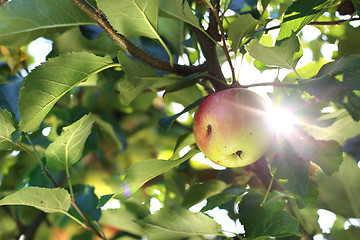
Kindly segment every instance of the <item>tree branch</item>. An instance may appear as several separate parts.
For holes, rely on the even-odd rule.
[[[201,31],[195,28],[193,28],[198,41],[203,51],[202,52],[206,60],[204,64],[205,71],[206,71],[213,77],[211,78],[207,77],[206,80],[209,80],[216,91],[220,91],[226,89],[230,87],[227,82],[221,70],[221,66],[220,66],[216,50],[216,44],[207,36]],[[209,26],[206,31],[211,37],[217,41],[221,41],[221,36],[219,35],[218,26],[214,13],[210,10],[209,22]],[[219,3],[219,0],[212,0],[211,4],[216,5]]]
[[[177,74],[180,75],[187,76],[197,72],[202,72],[204,70],[202,65],[196,66],[188,66],[176,64],[174,63],[173,68],[170,64],[170,62],[164,60],[156,57],[141,48],[137,46],[124,36],[121,34],[117,33],[115,29],[111,26],[104,15],[96,9],[86,0],[70,0],[90,17],[112,38],[119,44],[121,48],[125,50],[129,55],[142,61],[148,64],[152,67],[156,69]]]
[[[221,38],[222,42],[222,48],[225,54],[225,55],[230,67],[232,75],[232,81],[233,85],[237,85],[235,84],[237,83],[234,69],[229,53],[226,42],[223,26],[222,22],[220,19],[218,12],[218,6],[216,10],[215,8],[210,2],[210,0],[206,0],[206,1],[210,8],[217,23],[220,29]]]

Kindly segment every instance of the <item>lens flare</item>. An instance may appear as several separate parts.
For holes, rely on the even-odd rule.
[[[287,134],[294,130],[294,126],[297,122],[297,120],[295,116],[289,110],[282,108],[274,107],[270,107],[267,112],[267,115],[270,126],[278,133]]]

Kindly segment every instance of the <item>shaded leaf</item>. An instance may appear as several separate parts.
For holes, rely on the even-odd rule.
[[[110,209],[102,211],[102,216],[100,220],[100,224],[103,225],[110,226],[119,230],[123,231],[140,236],[142,236],[143,232],[140,226],[133,221],[138,219],[137,218],[135,214],[126,209]]]
[[[94,187],[86,185],[75,185],[73,188],[74,192],[75,200],[78,206],[82,212],[88,216],[91,216],[95,221],[99,221],[99,220],[102,215],[101,209],[97,208],[98,203],[98,199],[94,191],[95,189]],[[74,216],[77,216],[77,218],[81,219],[81,217],[75,209],[70,209],[69,213]]]
[[[187,146],[191,145],[195,143],[195,138],[193,133],[189,133],[181,136],[177,139],[176,146],[175,146],[173,154],[170,160],[175,159],[175,158],[180,156],[179,155],[180,150]]]
[[[161,0],[160,7],[160,13],[165,17],[169,17],[181,20],[193,26],[202,31],[204,29],[200,26],[199,21],[196,16],[192,12],[190,7],[186,1],[182,2],[183,1],[173,0]]]
[[[283,141],[278,147],[278,150],[273,159],[272,164],[272,170],[275,171],[274,177],[278,180],[278,182],[287,188],[291,192],[300,196],[305,197],[307,193],[308,189],[309,173],[309,169],[310,161],[307,159],[303,159],[297,151],[296,148],[296,143],[291,142],[291,146],[288,142]]]
[[[128,106],[132,101],[146,89],[153,84],[152,80],[157,76],[155,70],[147,64],[133,60],[123,52],[118,52],[118,59],[121,64],[122,68],[126,75],[126,78],[119,81],[118,89],[125,102]]]
[[[94,116],[95,123],[99,126],[99,127],[107,136],[111,138],[117,147],[119,152],[123,151],[126,147],[126,140],[123,132],[121,131],[120,127],[116,125],[118,123],[111,122],[111,123],[102,119],[98,116]],[[125,147],[123,143],[123,141],[125,143]]]
[[[272,237],[279,238],[293,236],[301,236],[298,227],[298,221],[288,213],[282,210],[285,205],[285,201],[280,201],[278,198],[282,196],[275,192],[271,193],[268,200],[262,206],[261,204],[265,195],[252,191],[243,197],[239,205],[239,219],[244,226],[247,239],[259,239],[267,237]]]
[[[122,191],[115,196],[118,197],[122,197],[124,194],[127,198],[137,190],[144,184],[151,179],[162,174],[167,171],[177,166],[183,162],[187,160],[196,154],[199,150],[195,149],[191,150],[181,158],[176,160],[169,160],[151,159],[138,162],[130,166],[126,173],[123,184]]]
[[[322,140],[334,140],[341,144],[343,144],[346,139],[351,138],[359,134],[360,134],[360,123],[354,121],[351,117],[343,108],[332,113],[326,114],[319,118],[319,120],[324,121],[330,121],[335,122],[331,126],[322,128],[316,127],[318,126],[313,127],[309,126],[308,132],[317,139]]]
[[[214,179],[201,183],[199,183],[192,186],[185,195],[184,197],[183,206],[187,208],[188,208],[210,197],[223,191],[227,186],[227,184],[222,181]]]
[[[290,7],[286,10],[277,40],[277,42],[290,37],[295,33],[296,34],[307,24],[317,16],[329,4],[333,2],[332,0],[304,0],[300,1],[294,1]]]
[[[47,213],[59,212],[63,213],[67,213],[70,207],[71,203],[70,196],[68,192],[64,189],[57,188],[55,189],[44,188],[34,187],[25,187],[7,196],[0,200],[0,206],[7,205],[24,205],[34,207],[38,209]]]
[[[352,156],[355,159],[360,159],[360,135],[355,136],[357,137],[351,138],[346,141],[345,142],[343,146],[343,151],[348,154]]]
[[[21,119],[20,124],[20,129],[25,132],[32,132],[38,129],[41,122],[59,99],[76,86],[112,62],[112,60],[106,57],[99,57],[92,54],[83,52],[84,53],[73,53],[67,54],[48,60],[32,71],[30,73],[25,79],[24,86],[20,92],[19,103],[19,107]]]
[[[54,32],[62,31],[67,27],[73,27],[79,25],[90,24],[94,24],[93,20],[89,17],[74,4],[70,1],[66,0],[35,0],[31,2],[31,11],[29,11],[29,2],[25,0],[10,1],[5,6],[0,8],[0,45],[4,45],[12,47],[18,47],[24,45],[37,38]]]
[[[159,119],[159,124],[162,129],[166,131],[168,131],[175,120],[184,113],[189,111],[195,108],[200,105],[205,98],[205,97],[199,99],[190,105],[188,106],[182,111],[174,115],[166,117]]]
[[[347,229],[331,229],[331,235],[334,236],[334,239],[358,240],[360,237],[360,227],[352,225]]]
[[[99,208],[103,207],[107,202],[111,200],[114,195],[115,194],[109,194],[101,196],[96,207]]]
[[[120,33],[128,37],[135,36],[143,36],[151,38],[158,38],[157,29],[158,22],[159,0],[122,0],[120,4],[114,4],[114,0],[97,0],[98,6],[105,14],[111,25]]]
[[[329,177],[323,176],[325,175],[320,175],[318,181],[321,201],[324,208],[329,210],[335,213],[346,217],[347,218],[360,218],[360,206],[357,201],[360,197],[360,170],[357,165],[357,162],[349,156],[345,156],[343,162],[338,171]]]
[[[184,29],[184,22],[180,21],[181,20],[171,18],[159,17],[159,27],[158,29],[159,33],[171,46],[175,55],[181,55],[182,52],[183,42],[185,40],[183,35]]]
[[[216,207],[218,207],[230,201],[231,200],[236,198],[240,196],[246,192],[248,190],[242,189],[229,189],[215,195],[209,197],[206,204],[201,210],[201,212],[206,212],[204,211],[210,210]]]
[[[64,127],[62,132],[60,136],[52,143],[48,147],[45,152],[45,156],[47,161],[46,166],[50,169],[58,171],[68,168],[75,163],[81,158],[86,140],[91,132],[92,126],[94,121],[94,117],[90,114],[86,115],[68,127]]]
[[[325,64],[319,71],[316,77],[317,78],[298,80],[300,89],[305,91],[321,100],[331,101],[340,106],[346,109],[355,121],[360,121],[360,99],[356,91],[360,90],[360,55],[349,55],[339,60]]]
[[[298,212],[298,219],[301,225],[305,230],[308,233],[313,235],[313,236],[322,232],[321,228],[320,228],[318,220],[319,220],[319,216],[317,212],[319,208],[315,207],[305,207],[307,208],[299,209]]]
[[[156,240],[179,239],[187,237],[202,235],[217,235],[221,231],[221,227],[212,219],[204,214],[200,213],[194,213],[185,208],[177,207],[164,207],[158,211],[153,214],[148,216],[141,220],[137,220],[136,222],[143,227],[145,233],[149,240],[156,239]],[[171,219],[171,221],[164,221],[164,219]]]
[[[203,72],[197,72],[186,77],[181,80],[169,85],[165,88],[165,94],[168,93],[175,92],[192,86],[199,82],[199,80],[203,78],[203,77],[207,74]]]
[[[18,99],[20,90],[22,86],[21,84],[15,83],[11,83],[5,84],[1,84],[0,87],[0,107],[9,111],[15,119],[19,122],[20,120],[20,116],[19,111],[17,106],[18,104]]]
[[[268,66],[275,66],[284,68],[289,69],[295,69],[298,61],[302,55],[302,48],[298,39],[297,35],[293,35],[289,38],[281,42],[280,46],[269,47],[265,47],[256,40],[252,40],[246,48],[249,53],[252,57]]]
[[[243,43],[243,38],[248,34],[254,31],[257,25],[259,25],[261,22],[252,17],[251,14],[246,14],[244,15],[238,15],[236,19],[229,25],[228,34],[229,39],[232,41],[231,45],[232,49],[236,52]]]
[[[14,147],[14,143],[12,141],[12,136],[11,138],[12,133],[16,130],[14,126],[13,120],[11,115],[7,110],[1,109],[0,110],[0,150],[8,150]]]
[[[53,49],[51,53],[50,53],[48,57],[53,56],[64,54],[71,52],[90,52],[98,56],[104,56],[108,55],[113,58],[116,58],[117,52],[121,49],[119,45],[108,35],[104,33],[100,34],[96,39],[90,40],[84,37],[81,32],[79,28],[72,28],[62,33],[49,37],[53,42]],[[89,25],[85,25],[87,26],[96,27],[100,26]]]
[[[302,139],[303,143],[304,144],[296,146],[297,153],[298,152],[302,158],[309,160],[319,165],[326,175],[329,176],[338,170],[341,163],[343,159],[342,152],[342,146],[335,141],[331,141],[317,140],[309,136]]]

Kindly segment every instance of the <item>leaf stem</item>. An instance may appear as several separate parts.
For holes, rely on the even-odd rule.
[[[88,229],[90,228],[75,217],[67,212],[61,212],[76,222],[84,228],[87,229]]]
[[[72,185],[70,174],[70,172],[69,167],[66,167],[65,169],[66,171],[67,179],[70,192],[71,198],[74,199],[75,199],[73,190]]]
[[[270,190],[274,181],[274,177],[272,175],[272,177],[269,184],[267,191],[263,200],[261,204],[259,205],[261,206],[265,203],[267,199],[270,192]]]

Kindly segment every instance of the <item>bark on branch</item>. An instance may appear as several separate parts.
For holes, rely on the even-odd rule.
[[[140,60],[148,64],[152,67],[156,69],[164,71],[173,73],[184,76],[190,75],[197,72],[203,72],[205,71],[202,65],[196,66],[187,66],[183,65],[175,64],[171,68],[170,62],[164,60],[156,57],[152,55],[143,49],[137,46],[124,36],[116,31],[109,23],[104,15],[92,6],[88,1],[84,0],[70,0],[77,6],[90,17],[112,38],[131,56]]]

